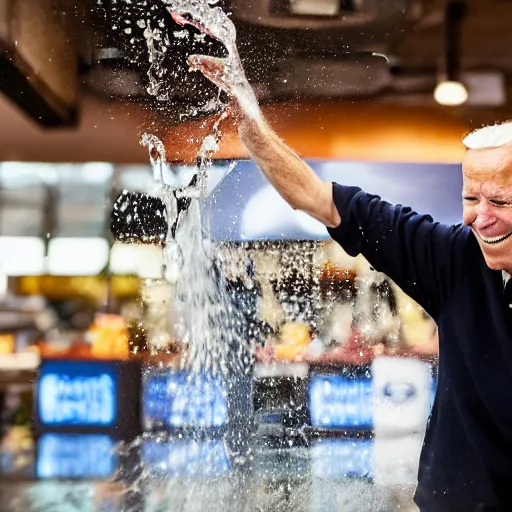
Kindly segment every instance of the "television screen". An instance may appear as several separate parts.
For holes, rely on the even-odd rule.
[[[347,478],[373,478],[374,472],[374,464],[373,441],[369,439],[349,439],[323,439],[314,442],[311,447],[311,462],[313,475],[320,478],[338,479]]]
[[[45,427],[85,426],[90,427],[112,427],[117,421],[117,395],[118,373],[115,365],[111,363],[82,361],[52,361],[42,363],[39,374],[37,397],[37,409],[40,423]]]
[[[36,472],[37,478],[109,478],[115,473],[117,466],[117,457],[114,453],[114,442],[109,436],[101,434],[44,434],[38,441]]]
[[[207,199],[204,211],[211,227],[210,237],[214,240],[327,240],[329,236],[323,224],[307,216],[301,210],[293,210],[267,181],[254,162],[249,160],[239,160],[235,167],[220,183]],[[308,163],[319,178],[326,182],[335,182],[350,186],[357,186],[369,193],[378,195],[392,204],[405,204],[420,213],[429,213],[438,221],[445,224],[456,224],[461,221],[462,211],[459,198],[462,185],[460,165],[450,164],[383,162],[355,162],[319,159],[309,159]]]
[[[215,428],[222,427],[227,422],[228,410],[227,391],[224,383],[220,378],[192,372],[169,370],[164,373],[162,372],[144,375],[142,401],[144,423],[147,429],[156,425],[171,428]]]
[[[310,376],[309,389],[309,409],[312,427],[331,429],[345,429],[349,428],[360,429],[371,428],[373,423],[373,396],[372,379],[366,376],[354,377],[347,377],[336,375],[324,375],[318,374]]]
[[[218,476],[229,472],[230,466],[223,440],[207,440],[203,441],[190,439],[182,439],[165,442],[159,442],[155,440],[146,440],[143,444],[142,456],[145,469],[154,474],[163,475],[179,478],[205,478]]]

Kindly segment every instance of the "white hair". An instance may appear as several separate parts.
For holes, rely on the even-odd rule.
[[[467,135],[462,141],[467,149],[484,149],[500,147],[512,142],[512,120],[504,123],[484,127],[476,130]]]

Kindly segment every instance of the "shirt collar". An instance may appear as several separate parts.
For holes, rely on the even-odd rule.
[[[510,279],[512,278],[511,274],[506,271],[503,270],[502,272],[503,284],[504,289]]]

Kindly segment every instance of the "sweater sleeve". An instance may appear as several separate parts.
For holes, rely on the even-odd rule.
[[[441,305],[451,293],[456,285],[464,279],[465,273],[467,248],[470,230],[463,226],[446,226],[433,221],[430,216],[417,214],[409,208],[400,205],[394,206],[355,187],[347,187],[333,184],[333,198],[342,220],[338,228],[327,228],[331,237],[340,244],[349,255],[354,256],[361,254],[367,259],[375,270],[385,273],[406,293],[419,303],[435,319]]]

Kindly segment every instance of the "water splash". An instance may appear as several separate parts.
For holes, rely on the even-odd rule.
[[[237,55],[236,38],[236,29],[226,13],[219,7],[212,7],[214,3],[203,0],[162,0],[173,18],[177,23],[183,26],[189,24],[224,44],[230,56]]]
[[[246,453],[220,440],[232,464],[228,472],[222,462],[220,475],[212,474],[219,469],[216,440],[184,439],[180,433],[174,439],[152,432],[144,435],[126,447],[120,447],[117,453],[128,461],[123,468],[132,474],[124,475],[131,484],[125,494],[141,495],[141,503],[118,508],[124,512],[144,510],[148,512],[166,511],[231,510],[235,512],[264,511],[293,511],[354,510],[371,512],[398,509],[387,506],[380,491],[366,481],[350,480],[344,477],[328,479],[315,474],[315,466],[306,448],[271,450],[261,445]],[[245,248],[235,247],[220,251],[211,246],[208,227],[201,214],[206,196],[208,173],[222,136],[219,126],[228,113],[224,112],[218,119],[211,133],[204,138],[197,159],[196,173],[191,182],[179,187],[171,186],[166,178],[176,170],[168,163],[164,144],[154,134],[144,133],[140,143],[148,148],[150,160],[166,206],[168,225],[165,252],[166,278],[173,286],[173,296],[178,303],[179,319],[172,328],[185,347],[184,360],[194,371],[204,370],[229,375],[230,371],[250,371],[250,347],[248,341],[256,334],[248,332],[241,310],[252,313],[235,292],[226,290],[226,277],[241,278],[244,291],[256,289],[256,280],[248,270],[254,261]],[[218,0],[162,0],[176,16],[177,21],[194,25],[205,33],[225,43],[228,54],[225,80],[242,89],[238,92],[247,112],[253,109],[255,118],[258,114],[257,103],[250,89],[245,88],[245,79],[236,48],[236,33],[228,16],[219,8],[212,8]],[[314,324],[320,301],[306,301],[304,290],[295,286],[293,276],[282,275],[277,289],[285,320]],[[144,28],[150,63],[148,92],[163,101],[168,97],[162,86],[166,71],[162,66],[169,42],[159,29],[140,21],[137,26]],[[282,266],[290,270],[298,268],[302,282],[313,274],[304,264],[312,265],[316,247],[312,244],[305,254],[304,245],[293,247],[282,256]],[[148,459],[131,464],[132,453],[156,443],[161,445],[162,460]],[[47,493],[52,501],[36,510],[57,510],[56,496],[63,495],[60,487]],[[250,394],[237,385],[237,379],[227,379],[230,396]],[[210,456],[193,458],[202,441],[215,447]],[[77,493],[74,500],[79,511],[87,497]],[[176,467],[176,459],[185,460],[184,467]],[[255,244],[254,251],[261,254],[264,248]],[[248,462],[251,471],[239,470]],[[20,511],[32,510],[31,506],[21,506]],[[66,498],[65,510],[72,510]],[[407,502],[397,508],[406,509]]]
[[[238,51],[236,41],[236,28],[227,14],[219,7],[211,7],[217,3],[206,0],[162,0],[175,22],[182,26],[190,25],[198,29],[202,36],[207,35],[221,42],[225,47],[228,54],[226,58],[211,59],[222,68],[222,75],[219,79],[219,86],[230,91],[242,107],[246,115],[257,120],[261,120],[261,115],[257,99],[252,88],[248,84]]]
[[[222,135],[220,125],[227,115],[224,111],[218,118],[211,131],[203,140],[198,154],[196,172],[190,182],[178,187],[168,185],[173,168],[167,161],[164,143],[154,135],[147,133],[142,135],[140,143],[148,148],[150,160],[156,181],[161,185],[161,195],[166,207],[168,223],[168,229],[164,247],[165,278],[173,287],[173,300],[179,319],[173,327],[173,335],[180,340],[184,349],[184,359],[193,371],[210,371],[227,375],[234,369],[249,368],[250,346],[242,332],[243,322],[240,318],[241,313],[230,299],[224,278],[211,250],[208,225],[204,223],[202,212],[207,194],[208,171],[211,167],[213,156],[218,149]]]
[[[147,74],[149,79],[149,84],[146,91],[151,95],[156,97],[160,101],[165,101],[170,98],[167,92],[161,92],[164,78],[167,73],[167,69],[162,64],[165,58],[170,43],[167,34],[158,27],[152,28],[149,20],[145,25],[143,34],[145,38],[148,50],[148,57],[150,64]]]
[[[166,153],[165,147],[162,141],[156,136],[152,134],[148,133],[143,133],[140,140],[140,144],[148,148],[151,165],[158,165],[167,162]]]

